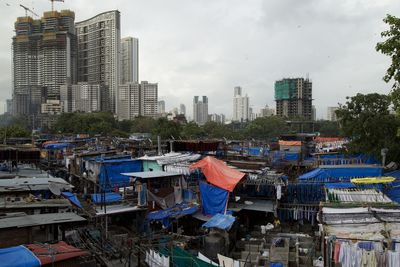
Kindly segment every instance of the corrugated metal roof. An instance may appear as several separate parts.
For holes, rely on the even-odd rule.
[[[74,222],[79,222],[86,221],[86,219],[74,213],[71,212],[67,213],[51,213],[45,214],[29,215],[16,217],[4,218],[0,219],[0,229],[9,228],[21,228],[35,226],[54,224],[58,224]]]
[[[146,172],[137,172],[125,173],[121,173],[121,175],[132,177],[134,177],[144,179],[160,178],[165,177],[169,177],[180,176],[180,174],[178,173],[173,172],[155,171],[150,171]]]
[[[0,179],[0,192],[5,192],[24,191],[45,190],[49,190],[49,184],[59,184],[62,188],[68,190],[74,187],[61,178],[14,178],[12,179]]]

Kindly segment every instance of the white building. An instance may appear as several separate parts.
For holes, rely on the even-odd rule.
[[[202,101],[199,100],[199,96],[194,96],[193,103],[193,121],[200,125],[204,125],[208,120],[208,97],[206,96],[202,96]]]
[[[210,121],[211,121],[223,124],[225,123],[225,115],[223,114],[210,114],[209,117]]]
[[[184,104],[180,104],[180,109],[179,114],[187,115],[186,114],[186,106]]]
[[[81,82],[73,85],[65,84],[60,87],[60,100],[62,104],[63,108],[63,112],[74,112],[78,111],[83,112],[95,112],[102,111],[107,109],[108,102],[108,93],[105,86],[97,84],[90,84],[85,82]]]
[[[260,112],[259,117],[267,117],[272,116],[276,114],[276,112],[274,108],[269,108],[269,107],[267,104],[265,107],[260,109]]]
[[[316,109],[315,105],[312,105],[312,114],[311,112],[312,116],[312,120],[315,121],[316,121],[317,117],[316,119]]]
[[[140,83],[127,83],[120,85],[119,94],[118,104],[120,108],[119,110],[118,119],[123,120],[129,120],[139,116],[140,114]]]
[[[165,112],[165,102],[164,100],[160,100],[159,102],[158,100],[158,110],[157,108],[158,114],[164,114]]]
[[[102,84],[107,86],[110,101],[110,110],[115,113],[118,111],[117,104],[118,87],[121,79],[120,72],[120,50],[121,46],[120,29],[120,12],[116,10],[101,13],[89,19],[79,22],[75,24],[78,41],[78,82],[87,82],[93,84]]]
[[[340,108],[338,107],[328,107],[327,110],[327,120],[332,121],[337,121],[336,111]]]
[[[139,78],[139,39],[131,37],[126,37],[121,39],[121,82],[122,84],[130,82],[138,82]]]
[[[250,120],[249,103],[249,99],[248,95],[242,96],[242,88],[238,86],[234,88],[233,107],[233,121],[237,121],[241,122]]]
[[[147,81],[143,81],[140,83],[128,83],[120,85],[120,91],[118,99],[118,104],[120,107],[118,115],[118,119],[122,120],[125,119],[133,119],[138,116],[156,117],[158,110],[158,87],[157,83],[148,83]],[[164,104],[164,110],[165,108],[165,102]]]

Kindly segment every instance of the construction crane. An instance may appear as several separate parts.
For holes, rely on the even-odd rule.
[[[64,0],[50,0],[51,2],[51,10],[54,11],[54,2],[64,2]]]
[[[25,8],[25,14],[26,18],[28,15],[28,11],[33,15],[37,17],[39,17],[39,15],[38,15],[33,11],[29,8],[21,4],[20,5],[24,10]]]

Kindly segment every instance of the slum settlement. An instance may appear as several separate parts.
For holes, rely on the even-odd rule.
[[[364,155],[345,155],[335,151],[347,142],[342,138],[322,138],[309,134],[282,135],[276,144],[220,140],[171,140],[154,144],[148,140],[93,138],[54,138],[31,145],[0,146],[0,262],[0,266],[220,266],[226,267],[247,266],[400,266],[400,173],[394,165],[382,166],[377,160]]]

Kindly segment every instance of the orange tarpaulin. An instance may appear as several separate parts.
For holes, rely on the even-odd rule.
[[[197,169],[201,169],[206,178],[208,182],[216,186],[227,190],[231,193],[235,187],[246,174],[236,170],[235,170],[227,166],[224,162],[213,157],[207,156],[207,157],[191,165],[190,168],[192,170]]]
[[[290,146],[301,146],[302,144],[302,142],[300,141],[287,141],[279,140],[279,145]]]

